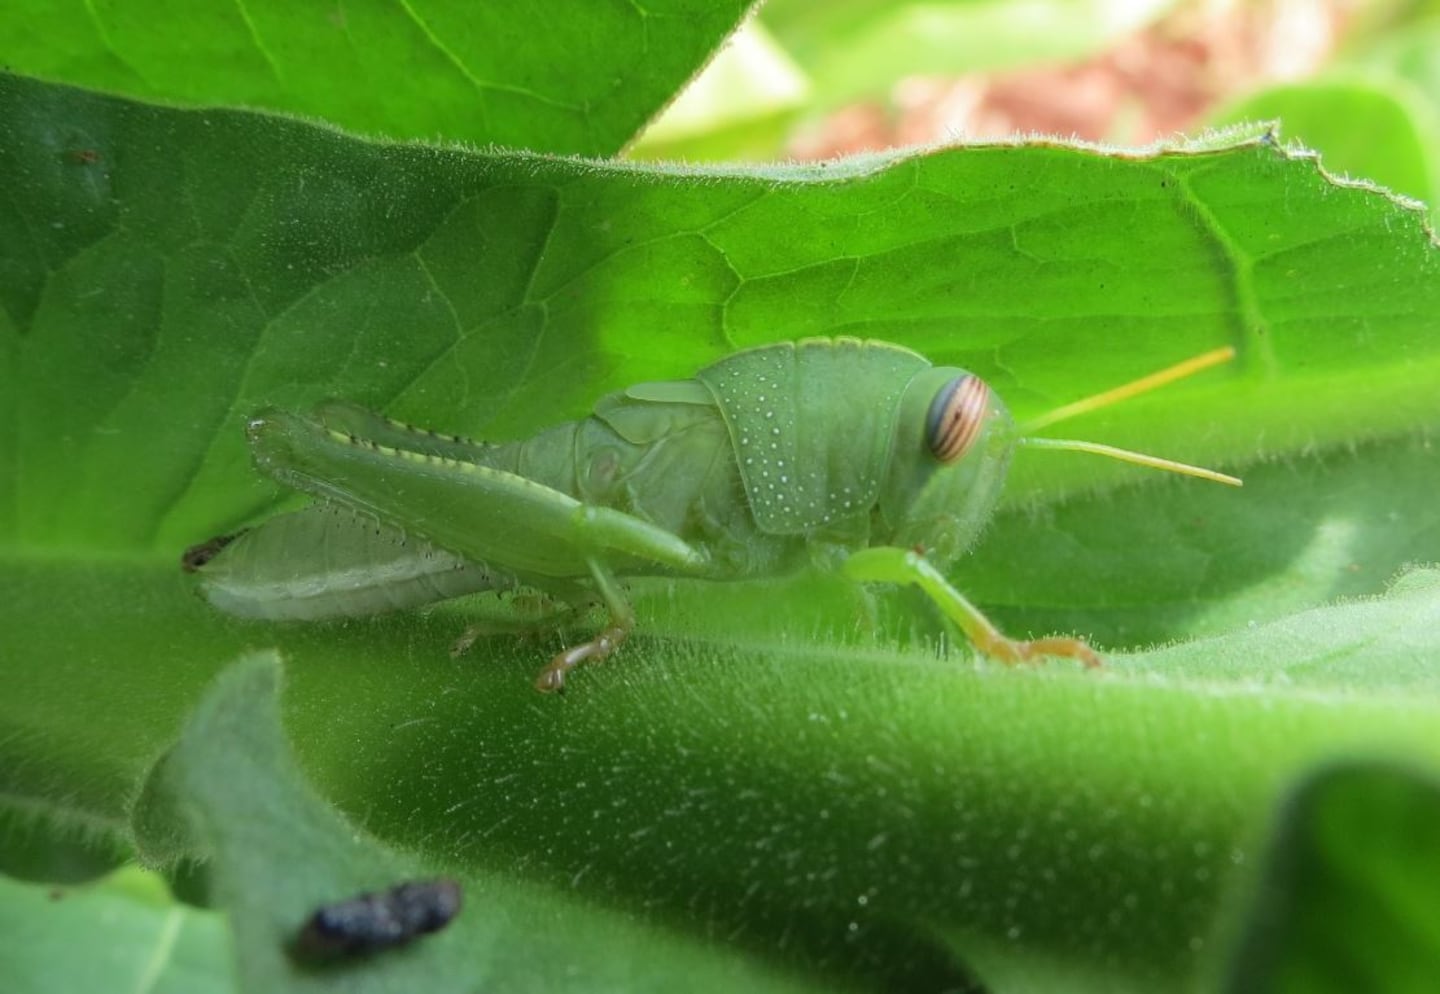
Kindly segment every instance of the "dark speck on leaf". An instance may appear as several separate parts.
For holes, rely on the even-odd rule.
[[[365,894],[319,907],[310,917],[297,935],[292,949],[296,957],[308,961],[324,961],[356,957],[404,945],[421,936],[439,931],[459,914],[462,902],[460,884],[454,880],[442,878],[434,880],[405,882],[387,890]]]

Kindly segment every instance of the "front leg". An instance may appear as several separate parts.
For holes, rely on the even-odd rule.
[[[1018,663],[1049,656],[1073,658],[1090,667],[1100,666],[1100,658],[1083,640],[1067,637],[1049,637],[1031,641],[1012,640],[1004,635],[919,552],[894,547],[875,547],[858,551],[849,557],[842,568],[845,575],[855,581],[918,585],[949,619],[955,622],[980,652],[1009,664]]]

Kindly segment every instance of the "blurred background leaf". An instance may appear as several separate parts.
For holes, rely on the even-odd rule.
[[[1072,60],[1091,54],[1149,22],[1174,5],[1174,0],[1084,0],[1075,3],[1062,0],[941,0],[937,2],[889,2],[885,0],[842,0],[836,3],[813,0],[773,0],[762,9],[761,20],[791,53],[813,82],[820,99],[828,105],[885,90],[902,76],[1001,70],[1036,63]]]
[[[1440,790],[1431,776],[1400,765],[1345,763],[1324,768],[1304,780],[1286,801],[1269,844],[1267,859],[1225,989],[1233,993],[1318,994],[1364,990],[1419,994],[1432,989],[1440,968],[1440,851],[1434,843],[1440,835]]]
[[[223,915],[178,904],[159,876],[130,866],[83,887],[22,883],[0,876],[0,930],[4,936],[4,952],[0,959],[0,982],[5,990],[15,992],[132,990],[170,994],[227,994],[238,989],[229,971],[230,939]]]
[[[1319,152],[1335,172],[1369,180],[1425,202],[1433,200],[1440,108],[1440,61],[1435,10],[1423,3],[1379,2],[1353,4],[1326,0],[1232,0],[1203,4],[1171,0],[995,3],[968,0],[934,3],[775,1],[743,27],[721,54],[644,133],[630,154],[641,159],[728,160],[815,159],[906,144],[1009,139],[1014,135],[1045,134],[1130,146],[1168,140],[1178,133],[1242,121],[1275,121],[1286,140]]]

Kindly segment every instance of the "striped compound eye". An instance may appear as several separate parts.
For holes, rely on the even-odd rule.
[[[991,390],[981,378],[972,374],[965,374],[950,381],[941,388],[930,405],[926,421],[926,440],[931,453],[942,463],[952,463],[962,458],[979,436],[989,411]]]

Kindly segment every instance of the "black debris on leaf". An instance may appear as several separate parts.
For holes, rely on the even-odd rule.
[[[299,931],[294,944],[294,953],[303,960],[330,960],[358,956],[404,945],[421,936],[439,931],[458,915],[462,902],[460,884],[453,879],[406,882],[384,891],[363,894],[318,908]]]

